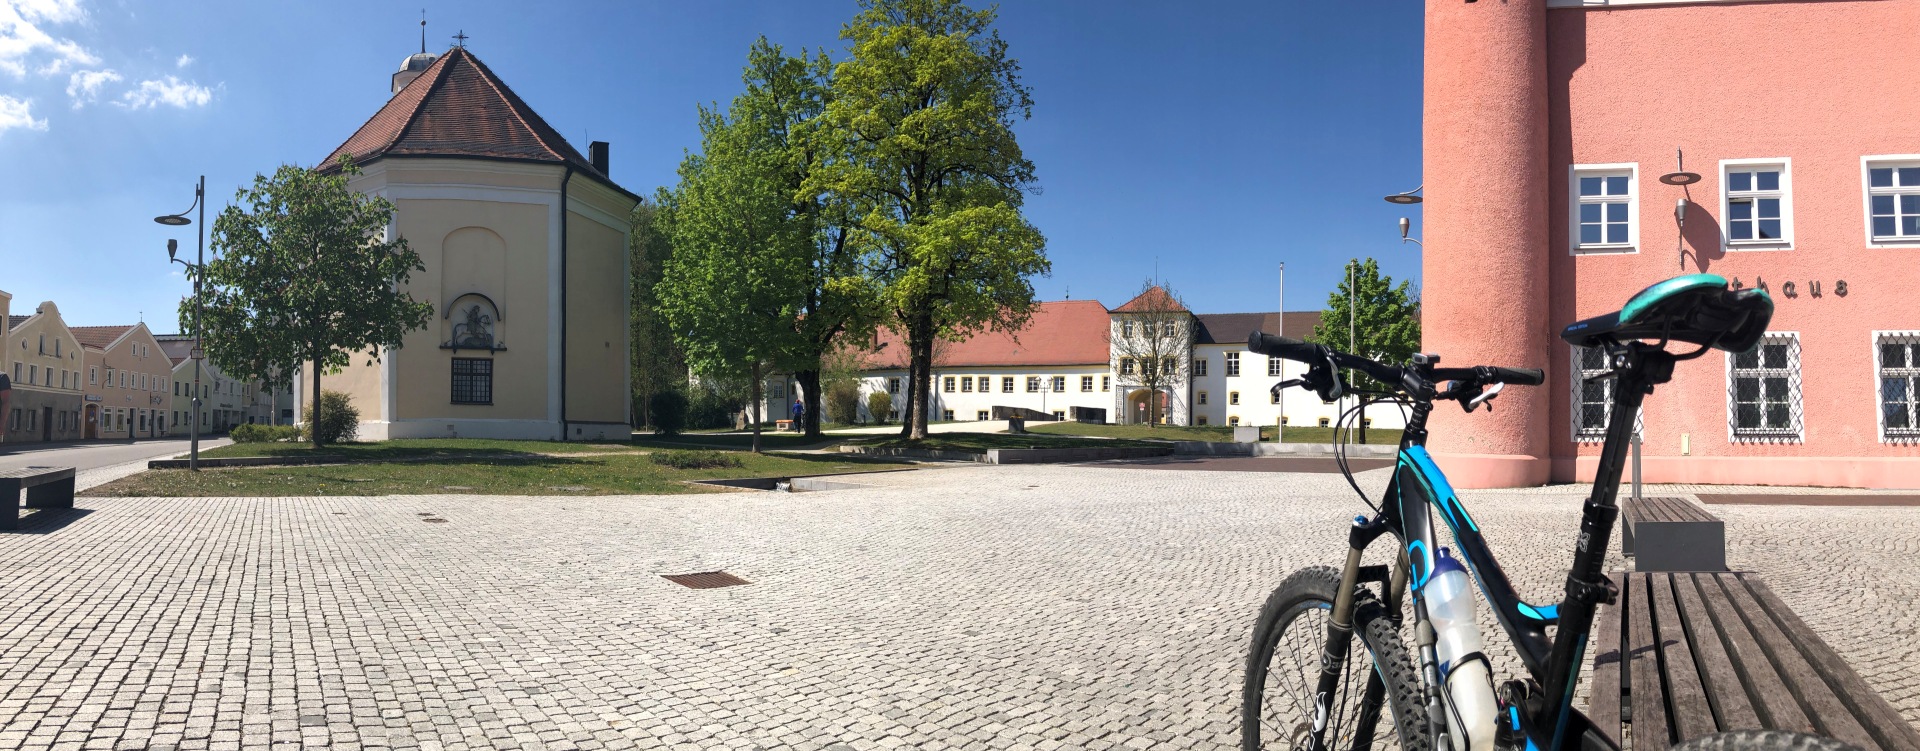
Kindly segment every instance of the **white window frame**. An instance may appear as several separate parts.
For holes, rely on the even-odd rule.
[[[1208,358],[1203,356],[1193,358],[1192,365],[1192,375],[1197,376],[1208,376]]]
[[[1803,359],[1799,331],[1767,331],[1755,348],[1785,340],[1789,342],[1788,361],[1785,369],[1788,380],[1788,414],[1791,425],[1784,428],[1758,428],[1736,429],[1737,416],[1735,399],[1736,355],[1730,352],[1725,354],[1726,380],[1726,400],[1728,437],[1729,443],[1800,443],[1804,441],[1805,430],[1803,406]]]
[[[986,421],[990,419],[990,410],[976,410],[976,421]]]
[[[1240,375],[1240,361],[1238,352],[1227,352],[1225,355],[1226,368],[1225,369],[1225,377],[1236,377]]]
[[[956,376],[944,376],[942,381],[943,393],[956,393]]]
[[[1240,404],[1240,392],[1236,390],[1229,392],[1229,405],[1234,405],[1236,406]]]
[[[1052,376],[1050,379],[1053,393],[1067,393],[1067,387],[1066,389],[1067,380],[1065,376]]]
[[[1792,165],[1790,157],[1729,159],[1720,161],[1720,198],[1722,251],[1736,251],[1792,250],[1794,246],[1794,207],[1792,185]],[[1731,238],[1731,205],[1734,199],[1747,197],[1758,198],[1777,197],[1781,203],[1781,239],[1736,240]],[[1736,195],[1731,189],[1730,172],[1753,171],[1769,167],[1777,168],[1780,174],[1780,184],[1778,191],[1747,190]],[[1752,220],[1757,231],[1759,218],[1757,202]]]
[[[1888,330],[1871,332],[1874,407],[1881,443],[1906,444],[1920,443],[1920,390],[1920,362],[1910,363],[1911,367],[1903,367],[1891,369],[1902,371],[1894,376],[1909,378],[1908,395],[1909,403],[1915,405],[1909,408],[1908,427],[1890,429],[1887,424],[1881,388],[1882,379],[1887,378],[1889,369],[1881,357],[1881,348],[1884,340],[1891,338],[1906,338],[1920,340],[1920,330]]]
[[[1637,163],[1616,163],[1578,164],[1569,167],[1568,186],[1569,190],[1568,221],[1570,255],[1638,254],[1640,245],[1640,214]],[[1580,241],[1579,209],[1583,201],[1579,191],[1580,177],[1607,177],[1624,175],[1628,178],[1628,238],[1626,243],[1599,243],[1583,245]]]
[[[1094,391],[1094,377],[1090,375],[1083,375],[1080,379],[1080,391],[1084,393],[1089,393]]]
[[[1015,376],[1001,376],[1001,393],[1015,393]]]
[[[1041,376],[1026,376],[1026,393],[1039,393],[1041,390]]]
[[[1861,162],[1862,214],[1865,245],[1870,248],[1909,248],[1920,247],[1920,236],[1895,237],[1884,239],[1875,239],[1872,224],[1872,196],[1879,194],[1897,194],[1901,192],[1896,173],[1895,187],[1875,189],[1871,187],[1871,169],[1878,167],[1920,167],[1920,154],[1904,154],[1900,155],[1877,155],[1863,156]],[[1920,188],[1908,186],[1910,192],[1920,192]]]
[[[1273,357],[1268,357],[1268,370],[1267,375],[1270,377],[1281,377],[1282,371],[1283,358]]]
[[[1208,404],[1208,391],[1202,390],[1197,392],[1196,404],[1204,406]]]
[[[1110,392],[1111,390],[1112,375],[1103,375],[1101,378],[1101,392]]]

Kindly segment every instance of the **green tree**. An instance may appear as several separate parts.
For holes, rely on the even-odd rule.
[[[824,146],[807,183],[808,191],[844,203],[854,224],[849,241],[868,254],[885,309],[905,336],[909,351],[909,400],[901,434],[911,439],[925,438],[934,343],[939,338],[960,339],[983,328],[1015,330],[1024,325],[1034,305],[1030,276],[1049,272],[1043,237],[1020,213],[1026,191],[1034,188],[1034,167],[1023,155],[1012,130],[1015,121],[1030,116],[1032,100],[1005,42],[993,28],[994,10],[975,11],[955,0],[862,0],[860,13],[841,30],[849,56],[834,67],[821,137]]]
[[[1338,287],[1331,294],[1310,341],[1384,362],[1396,363],[1406,361],[1418,350],[1421,338],[1418,312],[1418,294],[1406,280],[1397,283],[1381,273],[1376,259],[1368,258],[1363,262],[1355,258],[1345,266]],[[1364,406],[1360,416],[1360,440],[1365,441]]]
[[[329,174],[290,165],[280,167],[272,176],[258,175],[252,187],[239,190],[235,204],[222,211],[212,227],[214,258],[193,273],[203,275],[205,302],[204,330],[193,327],[191,299],[181,303],[182,324],[200,333],[206,353],[222,371],[241,380],[258,379],[270,390],[289,384],[303,366],[311,370],[313,415],[320,415],[322,373],[337,372],[362,352],[375,362],[383,349],[398,348],[405,333],[427,326],[434,308],[403,291],[411,273],[425,269],[404,238],[383,239],[393,217],[393,205],[385,198],[357,193],[347,187],[348,179],[360,171],[344,156],[337,172]],[[314,447],[323,445],[323,431],[311,430]]]
[[[638,204],[631,217],[632,227],[629,237],[629,251],[631,260],[630,295],[630,324],[633,401],[636,411],[634,424],[660,428],[653,413],[654,397],[668,391],[679,391],[682,405],[686,402],[687,367],[684,355],[659,307],[657,291],[673,246],[659,225],[658,216],[662,210],[660,201]]]

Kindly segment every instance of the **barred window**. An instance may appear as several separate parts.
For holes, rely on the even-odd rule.
[[[1735,440],[1759,441],[1772,440],[1798,441],[1801,437],[1800,348],[1797,333],[1768,333],[1753,351],[1729,356],[1729,418],[1731,432]]]
[[[1602,377],[1608,370],[1607,355],[1602,347],[1572,347],[1572,416],[1573,436],[1575,441],[1591,441],[1604,439],[1615,387],[1616,379]]]
[[[1920,332],[1880,333],[1876,338],[1877,364],[1882,434],[1883,440],[1913,441],[1920,438]]]
[[[452,358],[452,404],[473,404],[486,405],[492,403],[492,360],[484,358]]]

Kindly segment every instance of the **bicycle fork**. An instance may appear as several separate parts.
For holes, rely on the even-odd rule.
[[[1349,549],[1330,615],[1328,629],[1321,657],[1321,669],[1313,699],[1314,711],[1307,751],[1327,751],[1325,736],[1334,702],[1351,650],[1354,627],[1355,594],[1363,576],[1362,555],[1366,547],[1389,528],[1379,520],[1370,522],[1363,517],[1356,517],[1349,535]],[[1364,749],[1370,746],[1381,707],[1384,703],[1385,685],[1377,671],[1370,670],[1356,727],[1353,749]],[[1405,586],[1406,576],[1404,556],[1400,556],[1390,583],[1385,582],[1388,602],[1398,605],[1399,590]],[[1398,612],[1396,607],[1388,612]]]

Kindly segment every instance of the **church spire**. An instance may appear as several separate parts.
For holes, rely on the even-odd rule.
[[[422,18],[420,22],[421,32],[421,43],[420,54],[426,54],[426,11],[422,8]]]

